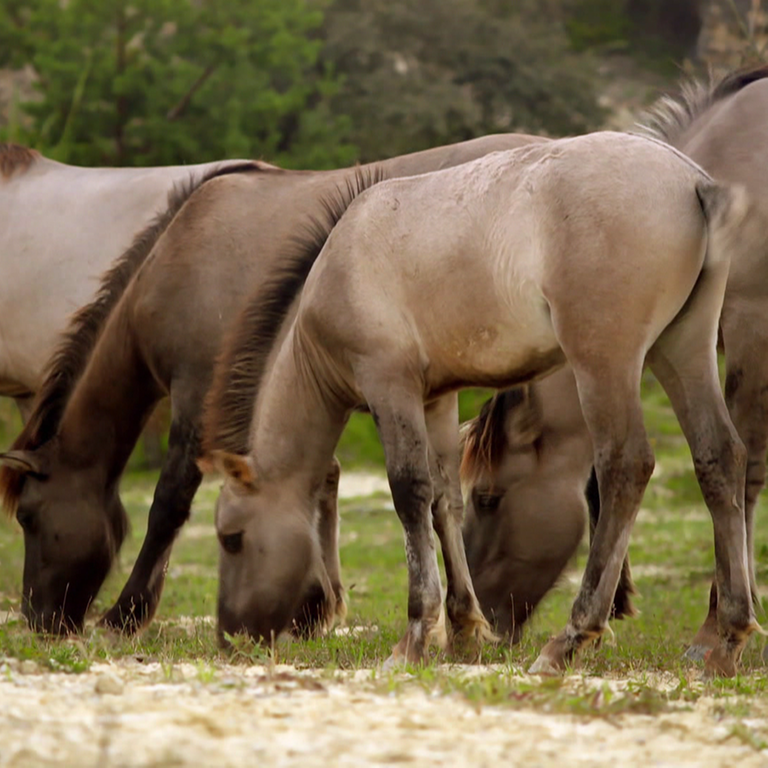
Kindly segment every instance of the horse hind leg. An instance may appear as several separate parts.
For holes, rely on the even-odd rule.
[[[440,541],[444,559],[447,583],[446,610],[452,629],[453,651],[460,654],[467,653],[475,657],[484,643],[496,639],[476,597],[469,571],[462,532],[463,506],[459,474],[458,396],[452,393],[426,406],[425,421],[429,436],[431,472],[435,489],[432,510],[433,525]]]
[[[610,613],[611,619],[620,620],[637,616],[638,612],[631,599],[637,592],[632,578],[629,558],[628,554],[624,559],[619,580]],[[592,542],[600,515],[600,500],[597,476],[593,466],[587,485],[585,493],[589,512],[589,523],[590,543]]]
[[[574,354],[568,357],[575,374],[583,413],[592,438],[595,456],[595,469],[600,490],[601,512],[595,531],[581,585],[565,629],[545,645],[530,671],[539,674],[560,674],[586,643],[599,637],[606,631],[628,544],[630,532],[654,464],[653,455],[645,433],[640,398],[641,357],[620,359],[617,354],[585,356],[582,361]]]
[[[705,268],[684,311],[661,335],[648,355],[648,362],[670,399],[692,453],[696,475],[713,521],[716,564],[716,584],[710,594],[710,613],[716,613],[717,637],[711,637],[714,623],[710,618],[697,636],[696,644],[701,644],[703,631],[708,647],[707,672],[734,676],[743,649],[751,633],[760,629],[755,620],[751,595],[753,583],[744,509],[746,466],[746,450],[730,419],[720,388],[716,352],[717,325],[728,264]]]

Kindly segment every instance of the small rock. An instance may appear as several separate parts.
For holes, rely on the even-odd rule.
[[[95,692],[101,694],[110,694],[117,695],[122,693],[124,689],[124,683],[122,679],[113,673],[106,672],[98,675],[95,684]]]
[[[39,670],[38,664],[33,660],[27,659],[22,661],[19,667],[20,674],[28,675],[37,674]]]

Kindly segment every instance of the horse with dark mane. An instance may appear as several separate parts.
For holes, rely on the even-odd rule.
[[[749,209],[745,194],[717,184],[682,153],[657,140],[607,132],[496,153],[452,169],[380,183],[356,198],[331,233],[318,258],[318,239],[311,239],[291,260],[286,277],[253,297],[219,363],[205,418],[205,461],[226,473],[215,516],[220,542],[219,631],[267,637],[286,628],[298,596],[310,586],[307,574],[320,565],[312,508],[350,411],[363,406],[371,411],[382,441],[394,504],[404,530],[409,580],[407,630],[393,650],[393,661],[423,662],[431,642],[444,640],[442,593],[432,531],[441,543],[447,577],[446,613],[455,637],[476,645],[491,636],[470,580],[461,533],[462,504],[459,484],[457,390],[468,385],[502,388],[546,375],[567,362],[572,366],[592,442],[604,506],[580,591],[565,630],[545,646],[531,671],[560,673],[582,646],[605,631],[632,525],[655,460],[641,420],[640,377],[646,360],[665,387],[690,445],[704,495],[714,519],[718,572],[720,644],[710,656],[712,670],[732,674],[749,635],[758,628],[749,594],[743,506],[745,451],[728,417],[717,377],[717,322],[739,228]],[[294,274],[312,265],[298,306],[273,343],[265,342],[284,314],[263,309],[278,305]],[[245,417],[251,421],[248,453],[230,442]]]
[[[76,316],[51,364],[28,425],[2,459],[0,482],[7,511],[15,514],[24,531],[23,611],[34,628],[59,632],[81,628],[88,606],[100,588],[126,532],[125,514],[117,492],[120,478],[139,433],[158,400],[169,393],[172,412],[169,447],[149,513],[148,530],[135,566],[116,604],[103,617],[107,625],[131,631],[149,622],[158,604],[173,541],[186,520],[201,477],[197,464],[201,413],[222,334],[247,299],[280,264],[281,249],[307,226],[331,226],[335,209],[380,176],[411,175],[458,164],[497,150],[543,141],[536,137],[512,134],[492,136],[394,158],[368,167],[319,172],[284,171],[260,162],[227,168],[181,191],[157,223],[145,231],[104,280],[98,298]],[[343,611],[335,532],[335,489],[339,467],[329,460],[326,467],[325,494],[319,501],[317,538],[325,544],[326,563],[318,570],[311,599],[303,604],[310,617],[316,616],[323,598]],[[291,288],[298,291],[305,276],[297,274]]]
[[[483,440],[467,440],[464,459],[469,487],[464,530],[470,568],[486,615],[493,619],[498,629],[518,638],[522,625],[575,552],[580,538],[576,533],[584,518],[583,490],[589,476],[591,454],[587,450],[588,430],[580,410],[572,375],[563,372],[557,380],[538,382],[512,396],[497,396],[469,433],[484,433]],[[664,97],[651,111],[643,131],[682,150],[715,178],[746,186],[756,211],[741,228],[739,248],[732,261],[720,321],[720,338],[726,358],[726,400],[732,421],[748,451],[745,504],[751,591],[756,596],[753,531],[754,507],[765,480],[766,449],[768,442],[768,185],[768,66],[732,74],[712,84],[692,82],[684,86],[680,98]],[[686,652],[690,658],[701,660],[718,642],[717,619],[718,591],[713,581],[707,618]],[[516,423],[533,421],[540,431],[530,444],[538,446],[529,463],[510,474],[507,466],[519,452]],[[617,618],[632,615],[632,582],[626,561],[612,611]],[[592,530],[596,527],[600,495],[594,474],[588,485]],[[573,531],[573,536],[553,535],[541,526],[544,519],[561,531]],[[496,447],[492,453],[482,449],[491,443]],[[527,583],[532,574],[536,588]]]

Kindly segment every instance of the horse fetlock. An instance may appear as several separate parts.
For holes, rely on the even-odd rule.
[[[139,631],[152,620],[159,601],[159,596],[152,593],[148,595],[139,593],[122,595],[118,601],[99,621],[99,625],[127,634],[133,634]]]

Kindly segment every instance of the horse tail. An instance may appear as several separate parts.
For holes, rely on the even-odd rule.
[[[708,233],[708,242],[704,265],[705,268],[729,262],[732,251],[744,237],[743,225],[748,213],[753,209],[746,189],[742,185],[724,184],[706,178],[696,183],[696,193],[707,223]]]

